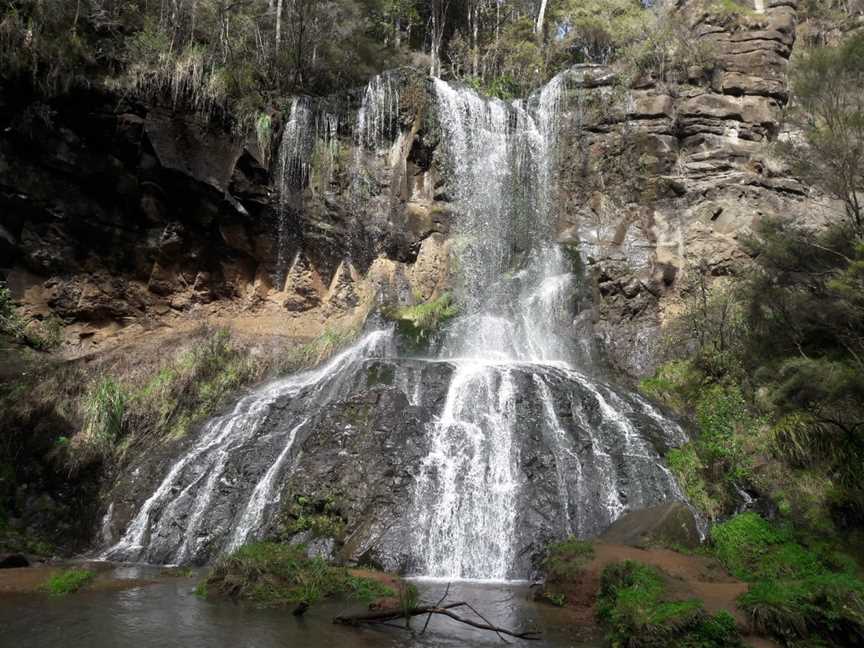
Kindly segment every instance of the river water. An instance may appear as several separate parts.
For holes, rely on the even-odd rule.
[[[23,648],[264,648],[413,647],[500,646],[503,642],[492,633],[478,630],[444,619],[433,619],[424,635],[418,634],[425,619],[414,619],[415,634],[389,627],[355,629],[332,624],[332,618],[340,614],[364,611],[361,603],[328,601],[312,607],[303,618],[294,618],[286,608],[265,608],[223,600],[204,600],[194,594],[196,578],[160,577],[158,567],[120,566],[99,578],[138,579],[156,578],[156,583],[119,591],[83,591],[57,599],[41,594],[0,595],[0,646]],[[531,601],[529,586],[517,584],[475,584],[464,582],[451,584],[449,601],[467,600],[492,622],[506,628],[530,628],[542,631],[542,641],[509,640],[511,645],[588,648],[602,645],[590,636],[591,630],[577,626],[570,611]],[[436,601],[446,588],[446,582],[416,581],[423,601]]]

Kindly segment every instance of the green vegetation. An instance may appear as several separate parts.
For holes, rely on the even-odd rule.
[[[157,3],[146,0],[104,0],[98,3],[51,3],[46,0],[8,0],[0,10],[0,78],[34,85],[44,96],[57,95],[98,76],[122,92],[227,119],[239,131],[256,134],[265,160],[269,156],[275,107],[298,95],[320,96],[337,89],[360,84],[377,72],[409,62],[427,67],[431,73],[466,82],[482,92],[503,98],[525,96],[559,71],[575,63],[622,63],[664,81],[674,81],[694,68],[711,69],[713,60],[699,40],[690,38],[687,26],[664,8],[645,8],[640,0],[558,0],[540,5],[536,0],[464,0],[250,0],[232,3],[221,0]],[[739,6],[729,0],[719,0],[713,8],[722,13]]]
[[[73,593],[90,583],[95,578],[96,574],[92,571],[80,569],[69,569],[50,577],[43,586],[43,590],[53,596],[62,596]]]
[[[568,597],[567,592],[578,579],[583,569],[594,558],[594,549],[592,543],[572,537],[564,541],[550,545],[547,550],[547,556],[542,564],[546,577],[541,597],[557,606],[562,607],[568,603]]]
[[[638,648],[674,646],[682,648],[730,648],[743,646],[733,618],[725,612],[711,617],[698,600],[676,601],[667,599],[664,576],[657,569],[632,561],[610,564],[602,574],[597,606],[598,617],[608,629],[608,638],[612,645]]]
[[[16,307],[9,291],[5,284],[0,283],[0,335],[7,335],[20,343],[39,351],[49,351],[59,346],[62,342],[62,321],[53,314],[43,320],[28,318],[20,314]]]
[[[754,513],[744,513],[713,527],[711,536],[715,554],[734,575],[752,583],[750,590],[739,598],[739,606],[748,616],[755,630],[776,638],[786,645],[814,645],[847,646],[859,645],[864,637],[864,581],[860,580],[856,563],[850,557],[836,551],[830,543],[803,535],[787,523],[770,523]]]
[[[801,578],[814,575],[825,569],[817,555],[794,542],[791,527],[773,525],[755,513],[748,512],[736,516],[728,521],[714,526],[711,531],[711,538],[716,555],[730,572],[743,580],[754,580],[784,578]]]
[[[415,348],[421,348],[428,343],[431,337],[440,330],[445,323],[459,314],[459,308],[447,292],[434,299],[414,306],[398,307],[384,311],[384,316],[396,322],[400,334]]]
[[[358,327],[343,329],[328,328],[323,333],[307,343],[288,350],[276,360],[276,365],[279,372],[291,372],[306,368],[317,366],[354,342],[360,334],[362,329]]]
[[[363,601],[370,601],[376,598],[397,595],[391,589],[372,579],[354,576],[345,568],[331,565],[320,558],[308,558],[304,546],[263,542],[244,546],[229,556],[221,558],[213,568],[206,581],[206,589],[202,589],[202,595],[219,594],[269,605],[306,603],[310,605],[324,598],[336,596],[346,596]]]
[[[280,514],[280,537],[290,540],[295,534],[310,530],[314,538],[322,537],[339,539],[343,536],[345,522],[340,514],[338,505],[335,499],[331,498],[314,499],[303,496],[296,496],[290,504]]]
[[[119,384],[111,378],[104,378],[88,393],[83,404],[84,414],[84,427],[82,432],[94,444],[110,447],[122,437],[126,407],[127,395]]]
[[[796,103],[791,116],[804,132],[803,142],[792,141],[781,145],[780,149],[798,175],[814,186],[843,202],[848,222],[859,236],[864,235],[864,206],[860,197],[864,184],[864,156],[861,152],[864,145],[864,99],[860,90],[864,85],[864,32],[852,35],[837,47],[822,47],[805,50],[797,64],[792,67],[791,80]]]
[[[847,574],[824,574],[793,581],[764,581],[756,584],[739,599],[739,605],[747,614],[755,629],[775,638],[788,646],[859,646],[864,640],[864,582]]]
[[[193,346],[165,359],[155,374],[131,377],[121,381],[112,376],[106,376],[90,384],[77,406],[83,420],[82,432],[67,443],[57,448],[75,466],[95,460],[119,459],[128,448],[142,438],[153,437],[158,439],[182,437],[194,425],[210,416],[228,394],[260,377],[261,368],[254,363],[246,352],[234,343],[228,330],[201,329]]]
[[[548,555],[543,564],[548,579],[554,580],[562,580],[574,577],[594,557],[594,549],[591,542],[572,537],[562,542],[553,544],[548,549]]]

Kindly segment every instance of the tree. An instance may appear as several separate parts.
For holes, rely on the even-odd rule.
[[[851,37],[837,48],[824,47],[814,49],[804,54],[792,68],[791,77],[795,109],[792,113],[793,121],[801,128],[802,138],[785,143],[781,148],[795,171],[801,178],[843,202],[846,217],[859,235],[864,234],[864,205],[861,200],[864,188],[864,69],[864,32]]]

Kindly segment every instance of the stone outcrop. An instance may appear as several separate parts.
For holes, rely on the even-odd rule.
[[[317,322],[375,303],[412,304],[447,291],[451,222],[457,217],[448,201],[447,167],[441,160],[435,100],[426,78],[419,72],[400,70],[388,74],[388,90],[400,93],[398,114],[379,114],[391,130],[364,134],[361,150],[355,146],[360,95],[309,101],[309,136],[295,145],[315,161],[280,163],[279,142],[290,114],[274,114],[270,149],[237,138],[217,126],[160,107],[121,103],[111,96],[68,97],[50,104],[7,101],[0,110],[4,130],[0,140],[0,259],[15,293],[44,312],[51,309],[67,321],[117,326],[212,307],[255,313],[267,310]],[[624,79],[621,70],[591,64],[570,70],[568,111],[562,121],[559,203],[561,241],[578,246],[594,286],[595,330],[613,367],[629,376],[650,373],[658,360],[663,325],[680,310],[679,300],[697,267],[714,277],[734,275],[749,263],[740,243],[758,219],[780,215],[805,221],[829,203],[795,180],[772,154],[788,95],[786,68],[796,40],[796,1],[770,2],[737,15],[718,14],[703,0],[676,3],[691,36],[710,63],[662,78]],[[323,131],[317,123],[338,124]]]
[[[710,3],[695,0],[677,3],[694,37],[711,55],[711,69],[676,79],[639,79],[626,93],[623,112],[617,97],[622,81],[610,67],[583,66],[574,77],[573,90],[580,110],[571,112],[565,134],[561,183],[563,199],[561,239],[580,245],[596,287],[595,329],[613,366],[625,375],[648,375],[662,358],[661,349],[663,325],[680,310],[680,296],[695,272],[707,272],[710,279],[738,273],[750,262],[740,244],[760,219],[777,216],[813,223],[830,203],[789,175],[772,153],[772,146],[782,129],[782,110],[788,98],[786,69],[796,38],[796,1],[767,2],[764,11],[725,16],[706,10]]]
[[[274,114],[270,149],[244,139],[217,123],[164,106],[133,103],[107,92],[90,89],[46,101],[18,92],[0,104],[0,271],[18,300],[36,314],[53,312],[70,325],[116,330],[137,323],[224,311],[254,315],[265,311],[295,317],[310,315],[310,336],[330,315],[348,313],[374,297],[367,275],[377,259],[395,264],[406,278],[423,247],[424,261],[416,279],[426,287],[400,292],[398,299],[412,303],[415,295],[430,293],[441,283],[447,257],[423,242],[448,230],[450,214],[445,204],[435,200],[436,170],[431,168],[437,142],[419,114],[429,102],[420,100],[396,116],[401,128],[374,150],[354,151],[354,132],[359,98],[354,94],[309,104],[315,119],[326,116],[341,127],[334,134],[309,127],[302,150],[307,157],[324,144],[332,152],[326,168],[304,161],[298,177],[292,164],[280,164],[280,141],[289,115]],[[394,83],[428,97],[423,74],[396,71]],[[67,336],[67,353],[91,350],[101,336],[88,336],[84,343]]]

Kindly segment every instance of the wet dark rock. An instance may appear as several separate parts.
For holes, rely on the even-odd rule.
[[[25,568],[30,566],[30,561],[23,554],[0,554],[0,569]]]
[[[279,397],[268,406],[262,423],[249,440],[231,450],[211,502],[197,532],[198,543],[184,561],[202,564],[218,555],[237,525],[252,491],[283,449],[290,432],[302,422],[279,480],[279,507],[270,507],[253,537],[276,537],[307,545],[314,554],[328,556],[349,564],[365,564],[401,573],[416,573],[424,568],[414,550],[419,541],[418,513],[436,503],[418,492],[418,480],[430,447],[434,423],[444,406],[454,369],[449,362],[383,359],[366,361],[294,396]],[[583,382],[560,370],[514,366],[508,370],[516,388],[514,439],[519,483],[513,541],[515,560],[510,576],[523,577],[537,572],[548,542],[574,534],[590,538],[604,531],[614,519],[616,505],[628,510],[647,507],[677,497],[669,479],[658,467],[660,452],[683,441],[683,433],[671,423],[658,424],[643,403],[605,385]],[[157,562],[173,562],[197,499],[202,496],[193,468],[174,496],[172,524],[151,525],[149,544],[141,555],[124,557]],[[121,529],[168,472],[167,455],[157,459],[142,457],[131,473],[132,477],[113,493],[115,524]],[[294,502],[327,502],[327,514],[339,523],[323,535],[316,535],[315,527],[287,534],[285,513]],[[550,428],[546,406],[537,390],[537,372],[549,389],[560,432]],[[623,443],[624,423],[609,417],[608,407],[620,413],[634,439]],[[324,394],[331,400],[316,406]],[[620,503],[610,506],[610,496]]]
[[[673,502],[646,509],[628,512],[598,537],[599,541],[611,544],[627,545],[644,548],[655,546],[694,549],[699,547],[702,541],[698,521],[692,509],[682,502]]]

